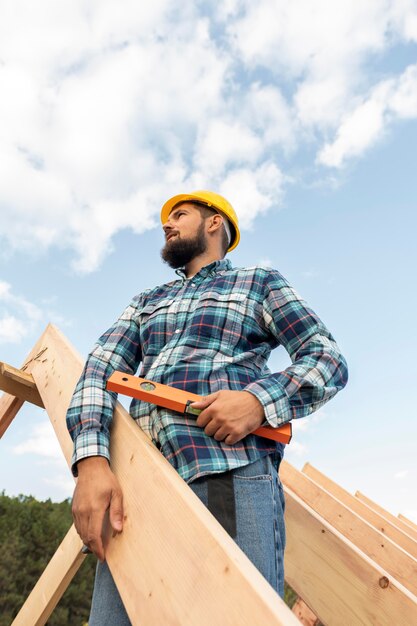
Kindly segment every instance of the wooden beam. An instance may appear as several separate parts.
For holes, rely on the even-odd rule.
[[[333,527],[353,543],[363,552],[414,594],[417,595],[417,560],[372,526],[331,494],[288,463],[283,461],[280,467],[280,474],[283,484],[293,492]]]
[[[9,393],[6,393],[0,397],[0,438],[1,438],[22,406],[26,398],[14,396]],[[20,370],[16,370],[16,371],[29,375],[36,359],[40,359],[43,357],[43,353],[40,349],[38,341],[31,351],[26,359],[24,364]],[[6,380],[6,384],[10,384],[10,376],[6,376],[0,377],[4,383]],[[40,396],[39,399],[41,401]]]
[[[328,491],[358,515],[368,522],[415,558],[417,558],[417,543],[411,538],[378,514],[311,465],[308,463],[304,466],[302,471],[318,484]]]
[[[25,372],[3,362],[0,362],[0,389],[5,392],[21,399],[32,403],[43,408],[43,404],[35,383],[31,374]]]
[[[192,491],[160,453],[122,407],[118,404],[114,415],[111,449],[112,467],[119,479],[124,495],[125,517],[123,534],[107,538],[106,558],[133,624],[172,624],[210,626],[217,624],[224,626],[241,626],[258,624],[299,626],[298,620]],[[32,373],[67,460],[71,458],[72,444],[65,425],[65,415],[73,390],[81,372],[83,363],[64,336],[55,327],[49,326],[42,337],[41,344],[47,349],[46,358],[35,362]]]
[[[400,513],[399,515],[398,513],[398,518],[405,523],[412,529],[417,531],[417,524],[416,524]]]
[[[8,428],[16,415],[22,406],[24,401],[17,398],[8,394],[5,394],[0,397],[0,439]]]
[[[319,621],[317,617],[313,612],[301,598],[298,598],[292,608],[292,612],[296,615],[298,619],[303,626],[317,626]]]
[[[399,518],[395,516],[373,501],[359,491],[355,491],[355,497],[357,498],[377,513],[383,518],[388,521],[395,526],[400,530],[410,536],[415,541],[417,541],[417,531],[415,531],[409,526],[403,522]]]
[[[342,626],[349,624],[388,626],[395,624],[417,624],[417,597],[412,594],[358,549],[286,487],[284,488],[286,500],[287,542],[285,561],[286,579],[290,585],[303,599],[325,625]]]
[[[82,542],[77,533],[73,524],[30,594],[13,622],[11,626],[43,626],[47,621],[81,565],[86,555],[81,552]]]

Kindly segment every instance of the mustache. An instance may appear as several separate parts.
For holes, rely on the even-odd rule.
[[[179,232],[177,231],[169,231],[165,236],[165,240],[168,241],[172,236],[179,235]]]

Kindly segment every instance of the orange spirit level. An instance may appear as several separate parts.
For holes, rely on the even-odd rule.
[[[147,402],[187,415],[198,416],[202,409],[194,409],[190,404],[202,400],[202,396],[167,385],[161,384],[119,371],[115,371],[110,377],[107,382],[107,390],[119,393]],[[278,428],[273,428],[269,426],[262,426],[255,430],[253,434],[274,440],[286,444],[290,442],[292,435],[292,428],[290,422]]]

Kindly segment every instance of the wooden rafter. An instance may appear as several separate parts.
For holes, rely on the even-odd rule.
[[[407,517],[400,513],[399,515],[398,513],[398,518],[403,522],[410,528],[416,531],[417,531],[417,524],[411,520],[410,521]]]
[[[0,438],[2,437],[25,401],[26,397],[22,397],[15,396],[12,392],[17,389],[14,387],[10,394],[4,389],[5,393],[0,397]],[[42,359],[43,354],[38,341],[32,349],[20,370],[13,369],[13,370],[23,372],[27,375],[30,374],[32,368],[37,359]],[[10,385],[10,379],[7,375],[2,377],[2,381]],[[28,390],[22,389],[23,385],[19,388],[23,396],[25,396],[25,392]],[[0,382],[0,390],[2,388]]]
[[[287,462],[283,461],[280,468],[280,473],[283,483],[320,515],[334,528],[342,534],[379,565],[414,594],[417,594],[417,560],[410,555],[391,540],[353,511],[347,506],[304,474],[296,469]]]
[[[0,399],[0,438],[2,437],[22,406],[24,401],[14,396],[7,394],[3,394]]]
[[[298,619],[303,626],[316,626],[319,621],[317,617],[314,613],[306,604],[301,598],[298,598],[292,608],[292,612],[296,615]]]
[[[286,501],[287,543],[285,562],[287,580],[296,593],[300,595],[324,624],[335,626],[344,626],[352,624],[387,626],[395,624],[411,625],[417,623],[417,597],[399,583],[316,513],[287,488],[285,488]]]
[[[5,392],[22,400],[31,402],[32,403],[43,408],[43,403],[31,374],[7,364],[3,362],[0,362],[0,389]]]
[[[417,530],[413,529],[399,518],[393,515],[382,507],[376,503],[359,491],[355,491],[355,497],[357,498],[377,513],[383,518],[388,521],[395,526],[400,530],[411,537],[415,541],[417,541]]]
[[[417,543],[407,534],[398,529],[398,527],[382,517],[372,509],[352,495],[340,486],[308,463],[303,468],[303,472],[315,482],[334,495],[339,500],[347,506],[353,511],[389,538],[415,558],[417,558]]]

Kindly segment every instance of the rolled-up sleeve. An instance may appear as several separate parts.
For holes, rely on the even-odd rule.
[[[265,294],[262,313],[262,322],[266,330],[273,338],[277,345],[282,345],[290,356],[292,364],[283,371],[270,374],[248,385],[245,390],[256,396],[263,406],[267,423],[276,427],[295,418],[305,417],[322,406],[346,385],[348,377],[347,365],[333,337],[321,320],[307,305],[296,292],[278,272],[271,270],[265,280]]]
[[[77,476],[77,464],[81,459],[91,456],[102,456],[110,460],[109,450],[110,428],[113,417],[113,412],[117,394],[106,390],[106,383],[113,371],[119,370],[134,374],[139,366],[141,359],[141,353],[139,337],[139,329],[136,322],[138,309],[140,306],[139,299],[135,298],[118,319],[99,339],[87,359],[81,376],[77,384],[67,412],[67,426],[74,443],[74,451],[71,463],[73,474]]]

